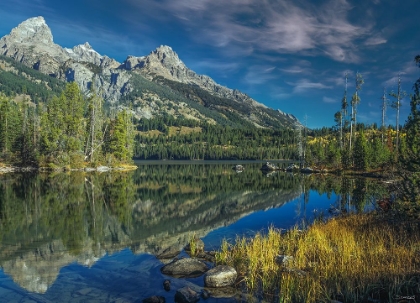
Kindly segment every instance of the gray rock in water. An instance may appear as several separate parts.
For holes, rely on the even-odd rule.
[[[171,283],[170,280],[165,280],[163,283],[163,284],[165,291],[170,291],[171,287]]]
[[[299,171],[302,173],[309,173],[307,174],[311,173],[314,173],[315,171],[311,168],[309,167],[305,167],[307,168],[303,168]]]
[[[240,172],[244,171],[244,166],[239,164],[237,166],[236,164],[233,168],[236,172]]]
[[[175,302],[180,303],[194,303],[200,300],[200,297],[198,293],[189,287],[184,287],[176,291],[175,298]]]
[[[298,171],[299,170],[299,166],[295,165],[296,164],[293,164],[289,165],[286,169],[286,171],[290,172],[294,171]]]
[[[262,166],[261,170],[266,171],[275,171],[281,169],[278,166],[272,163],[269,162],[265,162],[267,163]]]
[[[166,301],[164,297],[160,296],[154,296],[147,298],[141,301],[144,303],[165,303]]]
[[[96,168],[98,172],[106,172],[110,170],[110,168],[106,166],[100,166]]]
[[[172,276],[178,278],[187,278],[198,277],[202,275],[209,270],[208,266],[203,262],[195,259],[187,258],[177,260],[165,265],[161,268],[161,272],[166,275]]]
[[[224,265],[220,265],[210,270],[205,274],[204,278],[204,282],[206,287],[216,288],[232,286],[235,282],[237,277],[237,273],[235,269],[232,267]]]

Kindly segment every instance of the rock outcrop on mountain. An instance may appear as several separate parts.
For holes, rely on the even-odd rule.
[[[222,86],[206,75],[199,75],[187,67],[170,46],[160,46],[148,55],[139,57],[129,56],[122,64],[113,59],[101,54],[94,50],[88,42],[69,48],[64,48],[53,42],[53,36],[43,17],[34,17],[23,22],[11,30],[10,34],[0,38],[0,54],[11,58],[43,73],[64,81],[76,81],[84,93],[88,94],[92,84],[100,92],[105,101],[117,108],[122,99],[125,107],[129,104],[135,104],[134,112],[139,114],[137,118],[167,113],[169,109],[179,105],[179,100],[173,100],[157,95],[154,91],[150,91],[150,86],[137,88],[139,80],[133,80],[133,74],[137,74],[161,86],[168,86],[163,80],[186,85],[195,90],[195,93],[185,95],[185,87],[180,91],[169,85],[170,89],[176,94],[220,113],[223,119],[229,119],[229,113],[233,113],[241,119],[258,127],[285,126],[291,126],[299,121],[292,115],[270,109],[240,91]],[[144,114],[143,107],[149,108],[148,103],[151,97],[160,103],[166,103],[168,107],[163,107],[152,112],[146,108],[148,115]],[[203,119],[203,115],[197,108],[194,117],[189,113],[168,113],[177,116],[183,116],[187,118]],[[210,101],[203,101],[202,93],[197,93],[197,89],[204,91],[209,95],[218,98],[215,105]]]
[[[211,93],[220,97],[232,99],[240,102],[244,102],[256,106],[267,107],[260,103],[259,103],[240,91],[228,88],[218,84],[211,78],[205,75],[199,75],[187,67],[179,58],[176,52],[173,51],[171,47],[161,45],[147,56],[137,57],[129,56],[123,64],[124,67],[128,70],[139,70],[141,74],[150,79],[152,79],[156,76],[161,76],[167,79],[183,83],[195,85]]]

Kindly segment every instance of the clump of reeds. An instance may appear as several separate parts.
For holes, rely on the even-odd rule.
[[[380,300],[380,302],[394,302],[396,298],[415,296],[417,303],[420,299],[420,221],[400,222],[370,214],[360,214],[332,219],[326,222],[316,222],[303,232],[296,228],[284,233],[271,227],[265,235],[260,233],[251,239],[237,238],[235,244],[229,245],[225,240],[216,256],[217,263],[230,265],[236,268],[247,292],[280,302],[328,302],[335,299],[344,302],[368,302],[368,300]],[[286,265],[276,264],[275,259],[278,254],[292,256],[293,260]]]

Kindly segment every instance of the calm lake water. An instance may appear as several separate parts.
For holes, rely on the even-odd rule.
[[[0,175],[0,302],[139,302],[152,295],[164,296],[167,302],[173,302],[176,290],[184,286],[203,287],[203,278],[185,279],[173,279],[161,274],[160,269],[163,263],[154,256],[168,247],[183,248],[194,233],[203,239],[207,250],[217,249],[224,238],[233,241],[239,235],[251,236],[257,232],[265,232],[269,226],[286,229],[298,224],[302,229],[316,218],[326,218],[330,216],[328,210],[331,206],[348,211],[362,211],[373,207],[374,200],[386,193],[380,182],[364,179],[348,179],[330,175],[306,175],[277,172],[266,175],[260,169],[262,163],[241,161],[246,170],[239,173],[232,169],[234,162],[137,162],[138,170],[130,172],[95,173],[11,174]],[[236,298],[210,298],[206,302],[224,302],[241,301]],[[162,287],[163,280],[170,278],[172,285],[171,291],[167,292]]]

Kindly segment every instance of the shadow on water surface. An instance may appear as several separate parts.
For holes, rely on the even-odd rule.
[[[367,179],[346,179],[335,176],[317,175],[310,176],[296,175],[280,172],[267,176],[260,171],[261,163],[244,163],[245,170],[239,174],[232,169],[232,163],[153,163],[141,162],[138,169],[131,172],[103,173],[8,174],[0,176],[0,262],[2,269],[0,276],[0,296],[11,301],[26,298],[39,302],[54,302],[58,301],[75,302],[115,302],[118,298],[124,302],[133,302],[138,299],[160,294],[172,301],[174,294],[163,291],[162,283],[165,278],[160,272],[161,262],[153,256],[168,247],[184,248],[193,233],[204,239],[207,249],[217,248],[223,238],[233,239],[238,235],[251,235],[270,226],[288,228],[305,220],[310,223],[314,218],[314,210],[326,211],[332,203],[337,209],[363,211],[377,197],[382,197],[381,188]],[[174,289],[199,280],[190,281],[183,279],[173,282]]]

